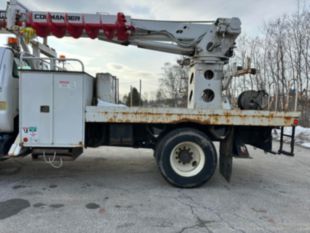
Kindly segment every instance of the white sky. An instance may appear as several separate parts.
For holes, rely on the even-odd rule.
[[[19,0],[28,8],[34,10],[66,12],[77,12],[90,13],[103,12],[113,14],[119,12],[123,12],[133,18],[155,19],[162,20],[213,20],[219,17],[239,17],[242,22],[242,28],[243,32],[250,36],[256,36],[260,35],[262,26],[265,22],[284,14],[291,14],[297,10],[298,0],[184,0],[79,0]],[[152,96],[158,87],[158,79],[161,74],[161,68],[165,62],[175,63],[177,56],[158,52],[139,49],[131,46],[127,47],[111,44],[97,40],[85,39],[76,40],[68,38],[58,39],[51,37],[49,40],[50,45],[58,51],[58,54],[64,54],[68,57],[80,58],[85,64],[87,72],[94,74],[98,72],[109,72],[117,76],[120,80],[120,91],[122,95],[128,92],[130,85],[138,87],[139,79],[142,79],[143,85],[142,93],[149,92],[148,97]],[[6,42],[7,35],[0,35],[0,46]],[[0,9],[5,9],[6,5],[6,0],[0,0]],[[308,0],[300,1],[309,4]]]

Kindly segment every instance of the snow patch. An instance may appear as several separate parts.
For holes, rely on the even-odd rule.
[[[309,148],[310,148],[310,128],[306,128],[299,126],[298,125],[295,129],[295,143],[304,147]],[[281,129],[273,129],[272,135],[274,140],[280,140]],[[292,133],[292,127],[285,127],[284,130],[284,134],[291,135]],[[284,142],[288,143],[290,142],[290,138],[286,137],[283,138]]]

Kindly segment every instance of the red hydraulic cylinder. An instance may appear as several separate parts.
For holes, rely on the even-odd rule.
[[[128,41],[130,34],[134,31],[134,27],[127,22],[126,16],[122,13],[118,13],[117,16],[97,14],[87,14],[65,13],[34,12],[30,12],[27,17],[26,26],[35,29],[37,35],[41,37],[45,37],[53,35],[59,38],[66,36],[70,36],[74,38],[79,38],[83,36],[87,36],[93,39],[97,38],[100,34],[105,37],[109,40],[115,39],[119,41],[124,42]]]

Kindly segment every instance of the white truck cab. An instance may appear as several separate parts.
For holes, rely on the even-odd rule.
[[[11,133],[15,131],[14,120],[18,114],[18,64],[19,60],[14,55],[12,49],[5,47],[0,47],[0,133]]]
[[[3,155],[7,154],[8,150],[9,150],[14,139],[18,133],[18,77],[19,79],[18,70],[18,66],[19,60],[14,54],[13,50],[8,47],[0,47],[0,143],[0,154]]]

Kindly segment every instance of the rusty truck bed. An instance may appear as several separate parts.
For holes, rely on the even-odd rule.
[[[300,115],[300,112],[281,112],[265,111],[243,110],[212,110],[177,108],[141,108],[111,107],[100,107],[88,106],[86,109],[86,122],[120,123],[134,123],[169,124],[174,124],[186,122],[190,122],[208,125],[228,125],[251,126],[290,126],[298,124],[297,120]]]

